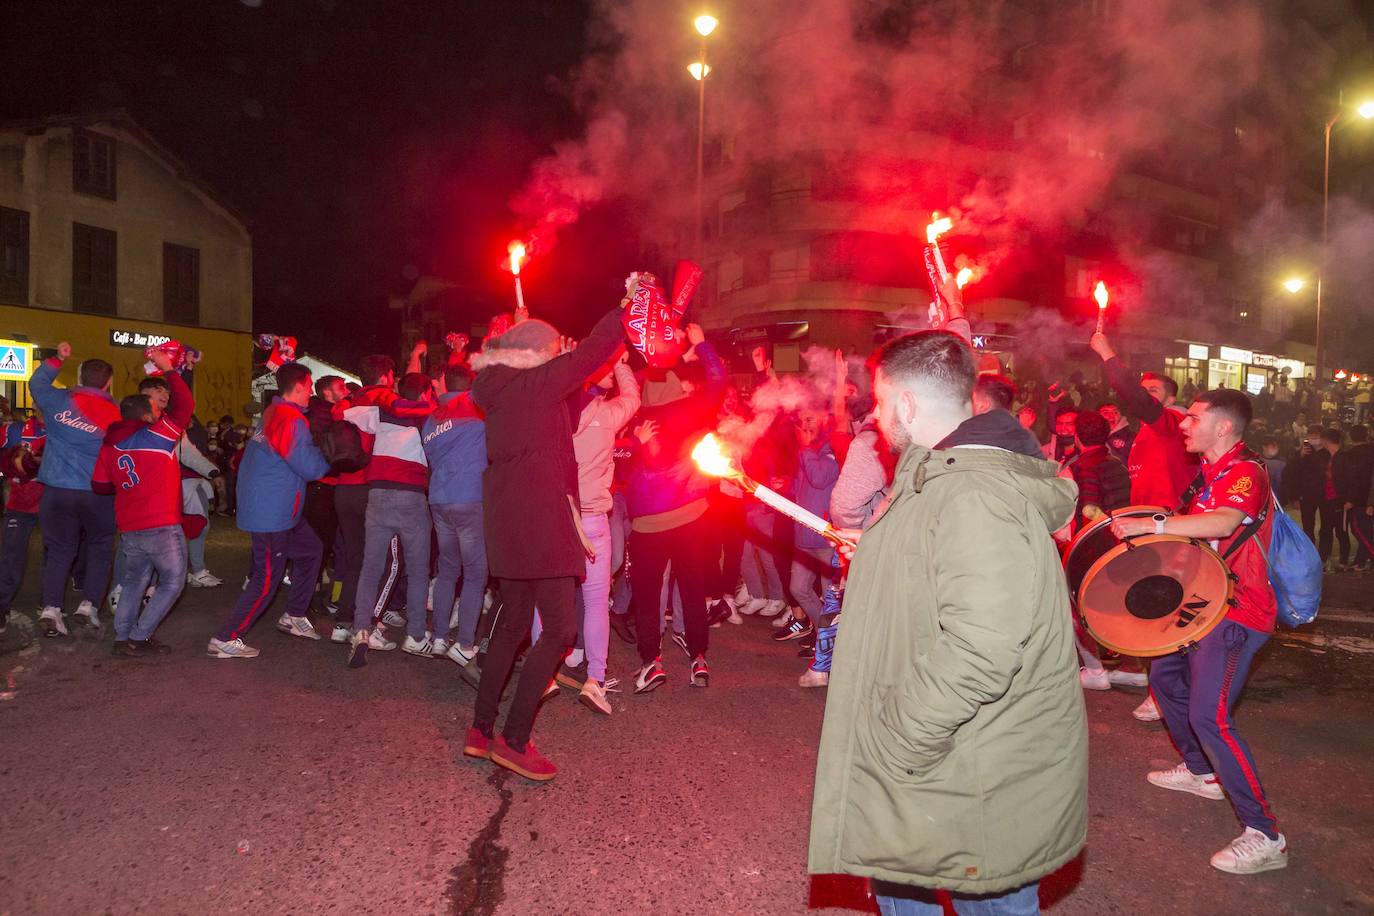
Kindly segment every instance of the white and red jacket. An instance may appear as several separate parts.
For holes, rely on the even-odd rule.
[[[410,490],[426,492],[428,485],[428,463],[423,446],[421,428],[426,418],[433,412],[434,406],[426,402],[406,400],[385,388],[375,387],[359,391],[347,402],[339,402],[343,407],[342,416],[357,427],[371,456],[369,463],[360,473],[362,481],[348,479],[355,475],[341,475],[339,483],[365,482],[376,488]]]

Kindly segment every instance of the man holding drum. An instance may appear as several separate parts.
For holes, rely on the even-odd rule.
[[[1287,844],[1270,809],[1250,750],[1235,728],[1232,711],[1255,656],[1274,629],[1278,605],[1268,577],[1265,555],[1270,539],[1272,496],[1262,461],[1241,442],[1252,415],[1249,398],[1242,392],[1222,388],[1198,395],[1181,425],[1188,450],[1204,459],[1182,515],[1116,519],[1111,528],[1119,538],[1165,533],[1209,541],[1237,578],[1233,606],[1225,619],[1196,643],[1154,660],[1149,681],[1173,741],[1184,761],[1171,770],[1148,773],[1152,785],[1218,800],[1228,796],[1246,831],[1210,859],[1214,868],[1234,874],[1251,874],[1287,866]]]

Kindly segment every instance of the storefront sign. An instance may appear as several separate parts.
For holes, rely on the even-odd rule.
[[[1279,364],[1279,358],[1273,354],[1254,353],[1252,360],[1252,365],[1268,367],[1277,367]]]
[[[1247,364],[1253,361],[1253,351],[1231,347],[1221,346],[1219,349],[1219,355],[1222,360]]]
[[[1188,344],[1188,359],[1205,360],[1209,358],[1209,346],[1200,344]]]
[[[153,334],[135,330],[111,329],[109,333],[110,346],[144,349],[164,343],[171,339],[169,335]]]
[[[0,379],[27,381],[33,372],[32,359],[32,344],[0,338]]]

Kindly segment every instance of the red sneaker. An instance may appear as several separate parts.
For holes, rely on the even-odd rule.
[[[524,753],[519,753],[509,746],[503,737],[498,736],[493,741],[490,752],[490,761],[533,781],[549,781],[557,775],[557,768],[553,763],[539,753],[532,742],[527,743]]]
[[[491,740],[476,727],[470,727],[466,733],[463,753],[467,756],[487,760],[490,756],[490,748]]]

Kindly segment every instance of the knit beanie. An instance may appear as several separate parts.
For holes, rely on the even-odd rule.
[[[514,325],[507,331],[488,343],[487,347],[504,350],[520,350],[543,351],[557,343],[559,336],[557,329],[547,322],[537,319],[527,319]]]

